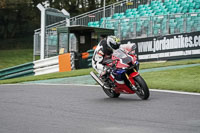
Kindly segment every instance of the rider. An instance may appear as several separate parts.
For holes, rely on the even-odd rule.
[[[93,58],[92,61],[92,65],[93,67],[102,77],[107,74],[107,72],[109,69],[110,68],[106,66],[103,62],[108,59],[110,59],[113,52],[113,50],[115,50],[119,48],[120,46],[120,39],[116,38],[118,37],[112,36],[106,36],[108,37],[103,37],[97,46],[94,52]]]

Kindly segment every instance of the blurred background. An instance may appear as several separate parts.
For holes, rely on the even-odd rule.
[[[80,14],[101,7],[103,7],[103,4],[104,0],[0,0],[0,50],[17,49],[32,49],[33,47],[33,38],[34,30],[40,28],[40,12],[38,8],[36,7],[38,3],[44,3],[42,4],[48,3],[48,6],[54,8],[59,9],[63,9],[63,8],[69,12],[71,16],[72,17]],[[106,0],[106,5],[114,3],[122,0]]]

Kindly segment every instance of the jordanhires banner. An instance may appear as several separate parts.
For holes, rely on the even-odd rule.
[[[194,58],[200,57],[200,32],[192,32],[194,33],[190,33],[180,34],[170,35],[159,37],[155,37],[136,39],[124,40],[123,39],[122,44],[132,43],[135,43],[137,46],[136,52],[140,61],[144,61],[161,60],[179,59]]]

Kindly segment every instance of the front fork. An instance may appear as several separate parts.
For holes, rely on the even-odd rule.
[[[133,78],[137,76],[138,75],[140,74],[134,69],[134,72],[129,75],[126,73],[125,74],[126,77],[130,84],[131,89],[135,91],[137,91],[137,89],[135,85],[136,85],[136,84]]]

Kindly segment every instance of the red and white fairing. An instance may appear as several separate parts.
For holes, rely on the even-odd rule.
[[[136,51],[131,50],[132,46],[128,45],[124,46],[119,48],[121,49],[119,49],[114,51],[111,59],[114,60],[112,61],[114,62],[109,65],[114,64],[115,62],[116,66],[116,69],[124,69],[129,68],[131,64],[135,64],[135,63],[137,60],[137,58],[135,54],[133,53]],[[124,80],[119,80],[115,79],[115,77],[111,72],[110,77],[110,78],[115,84],[116,85],[115,90],[118,93],[124,93],[133,94],[136,92],[132,90],[125,84]],[[134,82],[133,77],[137,76],[139,73],[136,71],[134,72],[129,75],[127,75],[129,80],[130,81],[132,85],[135,85],[135,80]]]

